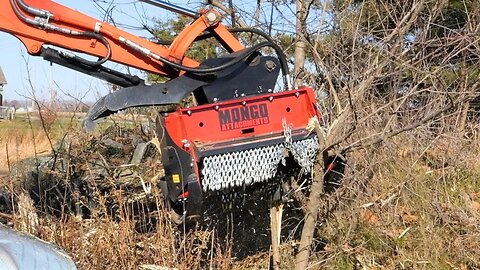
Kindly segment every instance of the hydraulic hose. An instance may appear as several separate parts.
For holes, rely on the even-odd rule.
[[[286,56],[280,46],[277,44],[275,42],[269,35],[264,32],[257,29],[251,28],[233,28],[228,30],[233,33],[244,32],[248,32],[256,34],[261,36],[267,40],[271,44],[270,48],[271,46],[275,51],[279,59],[281,65],[282,73],[284,78],[284,82],[288,89],[292,89],[291,84],[289,78],[288,64],[286,58]]]
[[[33,8],[27,5],[21,0],[10,0],[10,3],[15,14],[25,23],[41,29],[44,29],[59,32],[68,35],[80,37],[91,38],[95,39],[102,43],[107,49],[107,55],[99,60],[97,61],[92,61],[82,58],[71,53],[65,53],[66,56],[73,58],[78,61],[84,64],[95,66],[101,65],[110,59],[111,55],[111,47],[107,39],[99,34],[91,32],[82,32],[56,26],[45,21],[32,19],[24,15],[20,9],[18,8],[17,4],[25,11],[33,15],[44,16],[54,16],[47,11],[45,11]]]
[[[228,62],[218,66],[210,68],[193,68],[178,64],[168,60],[164,58],[159,59],[166,64],[171,66],[174,68],[188,72],[196,74],[209,74],[223,70],[232,66],[241,61],[255,52],[261,48],[271,46],[270,42],[263,42],[245,50]]]
[[[255,46],[248,49],[251,54],[249,49],[254,48],[258,49],[264,47],[269,47],[273,48],[277,55],[279,59],[283,76],[283,80],[288,89],[292,89],[289,77],[288,65],[285,54],[278,44],[267,34],[265,32],[252,28],[232,28],[227,30],[233,33],[247,32],[256,34],[266,39],[268,42],[259,43],[261,44],[260,48]],[[171,62],[166,59],[161,59],[161,61],[177,69],[178,69],[193,73],[203,73],[202,69],[195,69],[191,68]],[[207,39],[214,36],[210,33],[206,33],[197,37],[194,41],[199,41]],[[171,41],[162,40],[157,42],[158,44],[165,45],[171,45]],[[247,57],[239,55],[240,59],[234,59],[232,65]],[[231,66],[229,62],[221,66],[219,66],[220,70],[224,68]],[[206,69],[206,73],[213,72]]]
[[[32,7],[27,5],[23,0],[17,0],[17,3],[21,9],[28,13],[33,14],[31,15],[38,16],[44,18],[48,18],[53,17],[53,14],[48,11],[35,8]]]
[[[78,56],[73,54],[73,58],[78,61],[84,64],[96,66],[101,65],[109,60],[111,56],[111,47],[107,39],[101,35],[96,33],[90,32],[81,32],[77,35],[79,36],[96,39],[104,45],[107,49],[107,55],[97,61],[91,61]]]

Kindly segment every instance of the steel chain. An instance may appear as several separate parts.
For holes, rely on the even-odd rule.
[[[305,173],[311,172],[316,152],[320,146],[316,137],[291,142],[291,133],[286,138],[286,142],[269,146],[210,156],[204,158],[202,172],[203,178],[202,185],[204,191],[214,191],[227,189],[260,182],[265,182],[273,178],[277,172],[277,168],[280,162],[285,159],[285,152],[291,152],[297,163],[303,168]]]

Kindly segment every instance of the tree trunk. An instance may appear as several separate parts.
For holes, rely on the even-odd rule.
[[[316,158],[316,162],[313,169],[314,173],[313,181],[311,186],[311,190],[305,211],[305,221],[299,246],[299,252],[296,256],[295,261],[295,270],[303,270],[307,268],[310,255],[310,250],[312,243],[318,216],[319,208],[321,204],[321,196],[324,190],[323,173],[323,163],[324,157],[329,154],[324,151],[319,151]],[[298,87],[304,84],[303,78],[305,59],[306,41],[305,36],[307,29],[306,20],[308,16],[308,11],[309,5],[306,0],[296,0],[296,8],[297,12],[296,17],[296,38],[294,58],[294,77],[295,79],[294,86]],[[322,146],[325,146],[325,139],[322,135],[321,128],[317,122],[316,129],[317,134]]]
[[[306,29],[307,5],[306,1],[302,0],[296,0],[296,37],[294,59],[294,75],[295,81],[294,86],[297,87],[303,85],[303,72],[305,60],[305,52],[306,46],[305,37]]]
[[[323,175],[323,157],[326,153],[319,152],[317,155],[317,161],[313,168],[314,172],[314,176],[308,203],[307,201],[305,221],[303,229],[299,246],[299,251],[295,259],[295,270],[302,270],[307,269],[310,255],[310,250],[312,243],[319,211],[321,204],[321,196],[323,193],[324,188]]]
[[[233,0],[229,0],[229,2],[228,0],[229,8],[231,12],[230,17],[231,15],[231,25],[234,29],[236,26],[236,22],[235,11],[233,7]]]

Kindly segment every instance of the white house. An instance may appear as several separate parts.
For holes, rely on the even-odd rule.
[[[3,106],[3,89],[4,85],[8,84],[7,83],[6,79],[2,70],[0,66],[0,106]]]

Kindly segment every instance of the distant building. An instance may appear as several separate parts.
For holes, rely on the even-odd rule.
[[[3,88],[5,84],[6,86],[7,82],[5,76],[0,66],[0,106],[3,106]]]
[[[32,107],[20,107],[14,112],[19,113],[33,112],[36,110]]]

